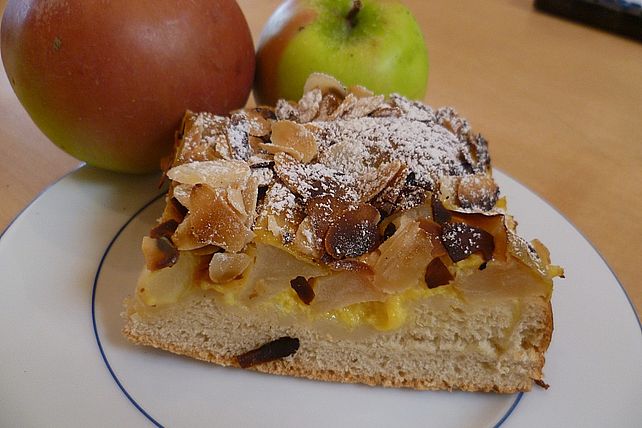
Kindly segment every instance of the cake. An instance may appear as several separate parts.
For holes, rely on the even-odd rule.
[[[542,371],[553,328],[551,301],[554,277],[563,275],[562,269],[551,264],[547,248],[537,240],[528,242],[516,234],[516,221],[509,215],[492,173],[487,141],[451,108],[434,109],[399,95],[381,96],[359,86],[347,88],[330,76],[313,73],[299,102],[280,100],[275,106],[248,108],[224,116],[187,112],[177,138],[174,154],[164,173],[169,186],[160,220],[141,241],[145,264],[133,294],[125,303],[123,333],[131,342],[222,365],[319,380],[419,389],[511,392],[531,390],[533,383],[545,386]]]

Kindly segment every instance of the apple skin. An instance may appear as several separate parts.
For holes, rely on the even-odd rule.
[[[10,82],[18,98],[35,123],[51,141],[73,156],[95,166],[120,172],[143,173],[158,170],[161,158],[171,153],[175,133],[186,110],[204,110],[219,114],[244,106],[251,90],[255,66],[254,46],[245,17],[234,0],[194,0],[187,2],[172,0],[69,0],[64,2],[43,0],[19,1],[10,0],[4,12],[1,29],[1,46],[2,60]]]
[[[425,96],[428,74],[428,53],[420,27],[409,10],[396,0],[362,0],[360,9],[356,15],[355,25],[351,26],[347,17],[354,4],[353,0],[287,0],[279,6],[268,21],[261,35],[257,52],[257,69],[254,87],[254,96],[260,104],[274,104],[278,98],[297,100],[301,97],[306,79],[313,72],[322,72],[332,75],[348,86],[360,84],[377,93],[386,95],[396,92],[413,99],[421,99]]]

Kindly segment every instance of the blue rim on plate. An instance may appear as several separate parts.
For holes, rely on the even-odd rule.
[[[136,409],[140,411],[148,420],[158,427],[163,426],[148,413],[129,393],[124,387],[109,363],[105,353],[97,330],[97,326],[95,314],[95,300],[98,281],[104,262],[112,247],[120,235],[132,221],[148,207],[164,196],[166,191],[156,196],[146,203],[133,214],[119,229],[108,245],[100,260],[93,284],[91,300],[91,314],[93,330],[101,356],[111,376],[119,388]]]

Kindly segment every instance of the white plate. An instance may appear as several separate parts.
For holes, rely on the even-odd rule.
[[[499,172],[495,174],[525,237],[538,237],[549,246],[555,263],[565,266],[567,279],[557,281],[554,297],[555,330],[545,369],[548,391],[536,387],[528,394],[507,395],[410,391],[327,383],[258,374],[237,369],[222,368],[127,343],[120,335],[122,299],[132,291],[142,260],[138,243],[160,212],[162,203],[156,177],[139,178],[116,175],[85,167],[63,178],[34,201],[0,237],[0,399],[0,426],[148,426],[154,423],[166,426],[300,426],[313,427],[358,426],[517,427],[546,427],[551,426],[614,427],[641,426],[642,414],[642,328],[620,284],[594,249],[561,215],[527,189]]]

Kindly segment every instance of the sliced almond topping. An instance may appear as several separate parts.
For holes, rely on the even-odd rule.
[[[253,171],[252,176],[248,180],[246,186],[243,190],[242,193],[245,211],[248,216],[248,226],[251,226],[253,224],[257,214],[256,211],[258,199],[259,179],[255,176]]]
[[[219,159],[208,161],[194,162],[187,164],[180,165],[169,170],[167,175],[171,179],[180,183],[193,185],[198,184],[206,184],[213,188],[226,187],[235,184],[245,183],[250,174],[250,169],[246,162],[240,161]]]
[[[303,97],[299,100],[298,105],[298,109],[299,113],[298,122],[303,123],[310,122],[318,115],[320,106],[323,96],[321,90],[318,88],[316,88],[311,91],[304,93]]]
[[[227,138],[223,136],[218,136],[214,145],[215,150],[219,157],[226,160],[233,160],[233,151],[231,146]]]
[[[471,226],[484,230],[492,235],[494,244],[494,248],[492,257],[499,260],[505,261],[508,254],[509,241],[507,226],[505,219],[508,218],[502,214],[487,215],[480,213],[459,213],[455,212],[453,215],[454,221],[463,222]]]
[[[369,252],[376,248],[380,241],[377,225],[380,219],[380,214],[372,205],[366,204],[362,204],[356,208],[347,210],[343,213],[340,218],[329,227],[325,239],[325,248],[328,253],[337,260],[346,257],[356,257]]]
[[[184,126],[185,132],[181,139],[180,149],[176,158],[173,163],[175,166],[196,161],[204,161],[218,157],[215,151],[215,147],[209,144],[203,144],[203,127],[196,125],[205,118],[211,126],[211,134],[214,135],[219,132],[223,132],[228,122],[228,118],[221,118],[205,113],[193,114],[195,113],[188,113],[185,118],[185,122]]]
[[[364,117],[369,115],[380,107],[384,102],[384,95],[377,95],[379,96],[374,96],[358,98],[355,103],[352,107],[350,111],[347,111],[341,116],[346,119],[359,118]]]
[[[370,203],[378,209],[387,215],[394,213],[398,208],[397,202],[399,199],[404,189],[407,176],[408,176],[408,169],[403,165],[388,182],[381,192],[372,199]]]
[[[311,216],[306,216],[301,222],[298,227],[293,244],[297,251],[304,255],[308,256],[314,259],[320,259],[323,255],[324,249],[323,238],[319,237],[319,233],[315,229],[313,225]]]
[[[255,179],[259,187],[266,187],[272,184],[274,180],[274,173],[271,168],[267,167],[258,167],[256,168],[252,168],[251,176]]]
[[[252,257],[244,253],[234,253],[220,252],[213,254],[209,266],[209,276],[212,281],[217,284],[222,284],[227,283],[241,276],[242,274],[252,262]]]
[[[306,93],[311,91],[316,88],[320,89],[324,96],[325,95],[331,93],[335,93],[344,98],[347,94],[346,88],[340,81],[330,75],[323,73],[312,73],[305,82],[303,90]]]
[[[178,227],[170,239],[180,251],[191,251],[208,246],[208,242],[205,242],[199,239],[192,233],[191,214],[188,214]]]
[[[245,203],[241,189],[234,187],[227,187],[226,192],[227,200],[232,207],[237,211],[237,213],[244,217],[245,217],[249,214],[246,211]]]
[[[327,120],[336,120],[339,118],[348,117],[354,109],[357,104],[358,99],[352,94],[348,94],[334,110],[328,115]]]
[[[310,198],[306,204],[305,211],[307,215],[314,235],[318,239],[323,243],[327,234],[329,227],[341,217],[343,213],[351,207],[351,204],[344,199],[335,197],[331,195],[323,195]]]
[[[320,103],[319,108],[319,112],[317,116],[316,120],[321,121],[327,121],[332,119],[333,114],[341,104],[344,98],[333,93],[329,93],[324,96]]]
[[[362,178],[360,181],[364,184],[360,190],[361,194],[360,200],[363,202],[368,202],[376,197],[381,192],[392,184],[396,178],[404,168],[403,164],[398,160],[393,160],[392,162],[386,163],[377,168],[376,173],[374,177]]]
[[[265,142],[262,138],[250,135],[248,138],[248,143],[250,147],[254,153],[254,155],[247,160],[251,167],[254,161],[252,158],[259,154],[261,149],[261,144],[264,144]]]
[[[432,216],[433,220],[439,224],[442,224],[451,220],[452,214],[449,210],[445,208],[439,197],[433,193],[431,200]]]
[[[248,110],[247,113],[249,125],[249,136],[254,137],[263,137],[269,135],[271,128],[270,122],[264,117],[262,113],[258,112],[255,110]]]
[[[213,244],[232,252],[239,252],[253,237],[252,231],[247,225],[247,217],[240,214],[229,202],[227,192],[223,189],[213,189],[206,185],[198,184],[192,190],[190,201],[192,209],[184,221],[177,230],[172,239],[187,245],[198,243],[205,245]],[[189,235],[194,238],[191,242]]]
[[[291,156],[282,152],[274,155],[274,171],[278,177],[285,185],[289,189],[294,193],[306,200],[312,197],[322,195],[333,195],[337,197],[344,195],[348,191],[334,178],[333,171],[328,168],[318,164],[303,164],[297,161]]]
[[[190,208],[189,201],[191,190],[193,186],[190,184],[179,184],[174,187],[172,193],[174,198],[184,207],[188,209]]]
[[[295,238],[298,227],[304,216],[303,209],[296,197],[287,187],[276,181],[267,191],[263,201],[263,207],[258,223],[264,224],[271,233],[285,244],[291,243]]]
[[[391,106],[385,103],[384,105],[376,109],[368,115],[374,117],[391,117],[398,118],[402,116],[404,112],[400,108],[395,106]]]
[[[223,250],[219,247],[214,245],[206,245],[206,246],[199,248],[194,249],[190,251],[190,253],[198,256],[202,256],[214,254],[214,253],[222,251]]]
[[[349,92],[353,94],[358,98],[361,98],[372,97],[375,93],[365,87],[360,85],[353,85],[348,88]]]
[[[256,153],[249,158],[247,162],[252,169],[259,168],[267,168],[274,164],[273,155],[266,153]]]
[[[314,135],[304,126],[288,120],[273,122],[272,129],[271,140],[272,144],[260,144],[261,148],[271,153],[286,152],[297,160],[305,163],[309,163],[317,156],[318,150]]]
[[[466,208],[476,208],[487,211],[494,207],[499,195],[499,188],[491,176],[482,174],[476,175],[467,175],[460,178],[457,188],[457,199],[461,207]]]

